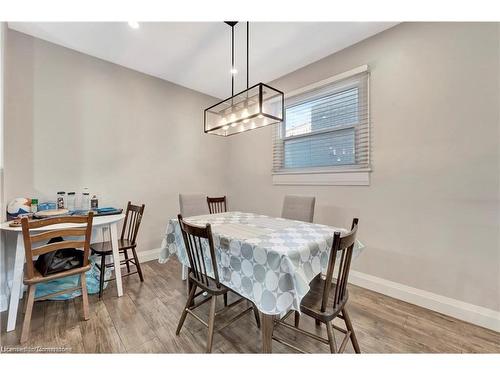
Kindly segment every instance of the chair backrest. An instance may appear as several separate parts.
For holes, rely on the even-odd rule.
[[[133,244],[135,245],[137,236],[142,219],[145,206],[143,203],[141,206],[136,205],[132,205],[130,200],[127,205],[126,214],[124,221],[121,234],[121,239],[125,239],[129,240]]]
[[[179,194],[179,198],[180,212],[182,216],[187,217],[201,215],[210,214],[206,199],[206,195],[202,194]]]
[[[340,257],[337,274],[334,286],[335,290],[334,292],[333,307],[334,309],[340,304],[344,302],[347,297],[346,293],[348,278],[354,245],[356,240],[356,236],[358,227],[358,218],[354,218],[351,227],[351,231],[343,235],[339,232],[335,232],[332,245],[323,292],[321,310],[323,313],[326,309],[332,284],[336,261],[338,256],[340,255]]]
[[[192,274],[195,279],[202,284],[208,287],[209,283],[205,261],[207,249],[208,250],[214,276],[217,287],[220,287],[220,284],[218,272],[211,228],[211,225],[207,223],[205,227],[195,226],[184,221],[182,215],[178,214],[178,219],[185,245],[186,250],[188,257]]]
[[[33,257],[67,248],[82,248],[84,253],[83,258],[83,267],[88,265],[89,252],[92,230],[93,212],[89,212],[89,214],[84,216],[71,216],[57,217],[34,221],[29,221],[26,217],[21,220],[25,251],[26,261],[26,268],[27,278],[34,278],[34,265],[32,261]],[[83,224],[85,225],[75,227],[42,231],[31,234],[30,230],[49,226],[56,224]],[[83,239],[77,240],[71,239],[42,245],[35,247],[32,245],[38,242],[44,241],[44,242],[57,237],[83,237]]]
[[[296,196],[292,195],[286,195],[283,202],[282,214],[282,218],[293,220],[297,220],[307,222],[313,222],[315,203],[315,197]]]
[[[209,209],[210,214],[227,212],[226,196],[220,197],[208,197],[207,195],[207,202]]]

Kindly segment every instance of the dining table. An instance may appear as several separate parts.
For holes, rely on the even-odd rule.
[[[325,273],[335,232],[347,233],[346,229],[326,225],[272,217],[259,214],[233,211],[215,214],[193,216],[184,218],[188,223],[200,226],[211,225],[219,277],[221,283],[255,304],[261,315],[262,352],[269,354],[272,350],[272,336],[275,318],[284,316],[291,310],[300,311],[300,302],[309,290],[309,284],[319,273]],[[161,246],[159,262],[165,264],[174,254],[183,265],[189,267],[189,263],[179,223],[175,217],[168,222]],[[359,255],[364,247],[360,241],[356,241],[353,252],[353,259]],[[204,251],[208,276],[213,277],[208,251]]]
[[[22,228],[18,226],[11,226],[11,221],[0,224],[0,228],[6,236],[6,244],[5,249],[7,261],[7,284],[10,290],[10,298],[8,312],[7,328],[6,331],[11,331],[15,329],[19,301],[22,297],[23,289],[23,272],[25,260],[25,253]],[[110,239],[112,246],[113,259],[117,292],[119,297],[123,295],[120,259],[119,253],[117,224],[124,219],[125,214],[113,214],[115,215],[94,216],[92,225],[93,231],[92,237],[94,242],[96,242],[95,238],[101,234],[96,229],[109,228]],[[30,232],[64,229],[82,226],[87,224],[67,223],[60,223],[38,228],[31,229]]]

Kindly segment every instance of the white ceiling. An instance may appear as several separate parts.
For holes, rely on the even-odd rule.
[[[17,22],[8,24],[9,28],[130,68],[220,98],[226,98],[231,94],[230,73],[230,27],[221,22],[163,22],[140,23],[140,29],[133,29],[124,22]],[[395,25],[397,23],[377,22],[250,22],[250,85],[259,82],[268,82],[358,42]],[[243,90],[246,85],[246,30],[245,23],[238,23],[235,28],[235,40],[236,66],[238,70],[236,77],[235,92]]]

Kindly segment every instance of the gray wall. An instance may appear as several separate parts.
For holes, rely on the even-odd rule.
[[[178,214],[178,193],[203,191],[212,194],[225,193],[224,169],[219,167],[226,159],[228,144],[222,139],[202,134],[203,109],[216,101],[216,99],[182,87],[10,30],[7,34],[6,80],[5,177],[5,195],[7,200],[20,196],[54,199],[56,192],[60,190],[80,192],[86,185],[101,198],[101,205],[125,206],[128,200],[145,203],[146,207],[139,240],[140,250],[159,248],[168,219]]]
[[[316,195],[316,222],[346,227],[355,215],[361,219],[359,236],[367,248],[353,266],[358,271],[499,311],[500,307],[499,184],[499,24],[427,23],[409,23],[400,25],[274,81],[272,85],[287,92],[364,64],[369,64],[371,71],[372,167],[371,186],[273,186],[271,171],[272,128],[266,128],[231,137],[230,166],[230,189],[233,208],[279,216],[283,195],[288,194]]]

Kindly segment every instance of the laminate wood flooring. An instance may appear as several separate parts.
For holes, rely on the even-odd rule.
[[[81,298],[62,302],[47,301],[34,303],[30,340],[23,347],[39,347],[62,348],[65,352],[88,353],[204,353],[207,334],[206,328],[192,317],[188,316],[180,335],[176,337],[175,332],[180,314],[186,300],[186,285],[180,278],[180,264],[175,259],[163,264],[154,261],[142,263],[145,280],[142,284],[135,275],[124,279],[124,296],[117,299],[115,285],[112,281],[100,301],[96,295],[89,296],[91,317],[89,321],[82,321]],[[349,284],[349,310],[362,353],[500,353],[500,334],[438,313]],[[259,353],[261,349],[261,338],[252,313],[247,315],[214,335],[213,353]],[[328,346],[279,326],[276,334],[294,342],[308,352],[329,353]],[[1,314],[1,344],[3,348],[20,347],[19,340],[23,315],[20,307],[16,331],[5,333],[7,311]],[[312,319],[302,317],[301,326],[326,337],[325,327],[316,327]],[[226,312],[216,319],[216,325],[244,308],[242,304]],[[277,342],[273,342],[273,353],[287,353],[292,351]],[[205,318],[208,314],[208,303],[199,307],[199,314]],[[348,344],[346,351],[353,352],[352,346]],[[222,308],[222,297],[218,303]]]

